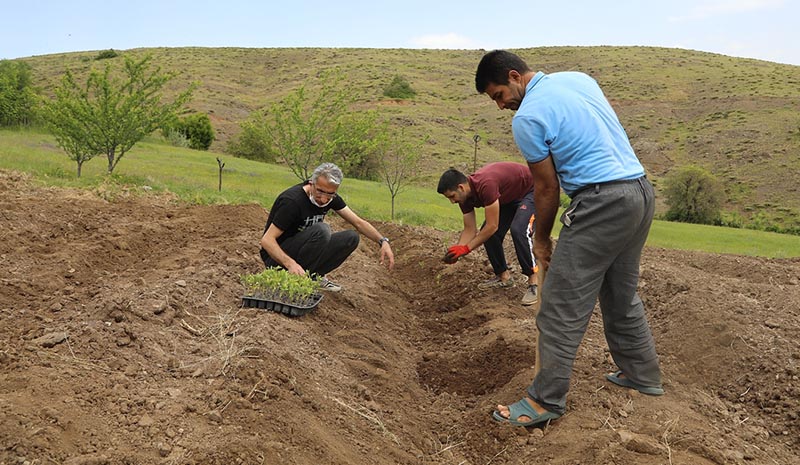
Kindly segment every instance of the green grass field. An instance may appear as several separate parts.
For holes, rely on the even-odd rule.
[[[138,144],[124,157],[115,170],[114,183],[135,186],[149,186],[156,192],[172,192],[184,201],[199,204],[230,204],[257,203],[269,209],[277,195],[287,187],[299,181],[288,169],[282,166],[261,163],[212,152],[205,152],[172,147],[153,138]],[[13,170],[29,173],[39,182],[48,186],[87,188],[92,189],[108,183],[106,158],[98,157],[84,164],[82,178],[76,178],[76,164],[68,158],[49,135],[27,130],[0,130],[0,169]],[[778,258],[800,257],[800,237],[758,231],[655,221],[648,240],[648,246]],[[395,222],[452,231],[460,230],[462,223],[459,209],[436,191],[432,182],[429,188],[413,186],[397,197]],[[351,208],[364,218],[381,221],[391,221],[391,200],[388,188],[384,184],[353,179],[346,179],[339,191]],[[218,191],[218,156],[225,163],[222,182],[222,192]]]

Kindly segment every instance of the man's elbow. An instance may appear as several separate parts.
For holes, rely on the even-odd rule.
[[[536,186],[534,190],[534,196],[536,199],[553,198],[553,197],[558,198],[560,193],[560,185],[556,184],[542,183]]]
[[[267,251],[269,251],[271,244],[275,243],[274,239],[269,238],[267,235],[263,235],[260,241],[260,244],[261,248]]]

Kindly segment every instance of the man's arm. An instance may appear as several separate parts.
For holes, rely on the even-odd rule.
[[[282,265],[291,273],[299,275],[304,275],[305,271],[294,259],[285,253],[276,240],[285,232],[273,224],[271,224],[260,240],[261,247],[269,254],[271,258]]]
[[[497,200],[485,207],[485,225],[466,243],[471,250],[474,250],[488,240],[497,230],[499,226],[499,219],[500,209],[499,200]],[[472,215],[473,229],[475,222],[475,215],[473,210]],[[467,215],[465,215],[465,229],[466,227],[466,219]]]
[[[381,264],[387,263],[390,270],[394,267],[394,255],[389,242],[385,241],[381,243],[381,239],[384,237],[375,227],[365,220],[361,218],[347,206],[339,210],[334,211],[346,221],[355,227],[357,231],[380,245],[381,256],[380,261]]]
[[[545,268],[549,267],[552,251],[552,245],[551,234],[559,204],[560,183],[553,162],[551,155],[543,160],[536,163],[528,163],[534,182],[534,199],[536,207],[536,215],[533,252],[538,263]]]
[[[468,213],[463,214],[463,219],[464,227],[461,234],[459,239],[458,244],[462,244],[466,245],[473,239],[474,239],[478,232],[475,211],[473,210]]]

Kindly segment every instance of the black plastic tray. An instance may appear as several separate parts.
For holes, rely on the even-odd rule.
[[[242,305],[245,307],[261,309],[272,311],[294,317],[304,315],[314,310],[318,305],[322,299],[322,294],[315,294],[312,298],[310,303],[304,306],[286,303],[279,301],[261,298],[254,296],[242,296]]]

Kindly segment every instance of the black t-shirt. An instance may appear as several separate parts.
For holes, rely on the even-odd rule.
[[[273,224],[284,232],[277,240],[279,244],[315,223],[323,221],[329,210],[339,211],[347,206],[344,200],[338,194],[326,207],[316,207],[310,200],[308,195],[302,187],[310,182],[304,182],[291,187],[280,194],[276,199],[270,211],[264,232]]]

